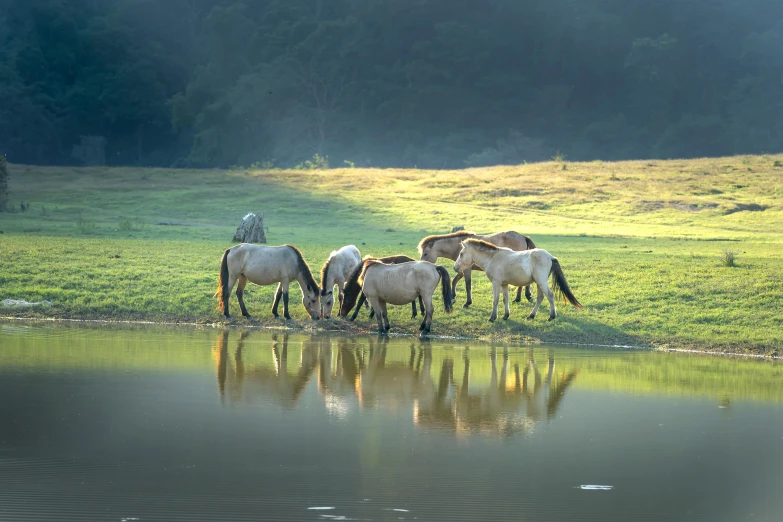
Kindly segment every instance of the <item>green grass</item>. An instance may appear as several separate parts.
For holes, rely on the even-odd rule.
[[[783,238],[783,181],[773,165],[780,155],[684,161],[568,163],[567,171],[558,163],[452,171],[340,169],[325,171],[241,171],[10,166],[12,201],[30,203],[28,212],[0,215],[0,299],[48,300],[52,307],[23,310],[0,309],[2,315],[208,323],[222,320],[212,300],[220,257],[244,213],[264,212],[270,244],[292,243],[300,247],[316,275],[331,250],[353,242],[364,255],[416,254],[416,243],[426,234],[448,232],[455,224],[481,232],[512,229],[531,235],[538,245],[558,257],[575,294],[586,307],[581,312],[559,302],[557,321],[547,323],[545,314],[526,322],[530,304],[513,304],[510,320],[488,323],[491,302],[490,285],[482,274],[474,278],[474,306],[463,311],[464,286],[460,286],[455,313],[446,316],[437,300],[432,333],[506,340],[563,343],[620,344],[778,354],[783,346],[783,262],[780,255]],[[281,325],[269,315],[273,288],[249,286],[247,305],[261,325]],[[345,329],[342,321],[309,322],[294,290],[293,325],[326,329]],[[409,319],[409,307],[395,307],[390,318],[394,331],[414,333],[418,323]],[[372,329],[364,311],[355,325],[361,330]],[[733,267],[724,262],[724,251],[736,252]]]

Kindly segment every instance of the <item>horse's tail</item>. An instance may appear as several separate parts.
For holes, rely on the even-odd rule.
[[[524,236],[528,250],[536,248],[536,246],[533,241],[529,236]]]
[[[229,274],[227,262],[227,257],[231,249],[226,249],[221,259],[220,271],[218,279],[218,285],[215,294],[212,296],[218,299],[218,310],[223,313],[225,301],[228,297],[228,292],[227,285],[229,277]]]
[[[436,269],[440,275],[441,281],[442,292],[442,296],[444,304],[444,309],[447,313],[451,313],[452,309],[451,282],[450,276],[448,270],[440,265],[436,265]]]
[[[553,276],[553,283],[552,288],[555,294],[562,296],[564,300],[569,302],[578,309],[582,309],[583,307],[573,294],[568,284],[562,269],[557,258],[553,257],[552,260],[552,266],[550,272]]]

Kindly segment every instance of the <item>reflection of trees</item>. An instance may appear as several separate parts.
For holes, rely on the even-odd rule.
[[[350,410],[352,397],[357,397],[359,407],[401,409],[412,405],[414,421],[418,426],[451,431],[459,434],[492,433],[506,437],[519,433],[530,433],[537,423],[554,418],[566,392],[577,376],[577,369],[556,373],[554,350],[548,351],[545,366],[541,369],[531,348],[525,363],[510,365],[508,351],[491,350],[489,383],[478,389],[471,389],[471,362],[469,350],[463,352],[464,372],[455,379],[454,358],[443,358],[434,380],[432,349],[425,344],[411,344],[409,356],[400,361],[387,358],[389,338],[372,339],[366,344],[342,338],[333,344],[329,338],[317,337],[303,343],[298,365],[289,364],[288,336],[273,335],[271,351],[273,366],[245,365],[242,354],[247,332],[239,334],[234,357],[229,356],[227,331],[218,337],[213,353],[216,360],[218,390],[222,401],[231,403],[246,402],[259,397],[274,400],[287,407],[294,407],[313,375],[317,375],[317,388],[331,414],[343,416]]]

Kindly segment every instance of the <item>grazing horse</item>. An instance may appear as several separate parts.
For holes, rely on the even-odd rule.
[[[238,284],[236,294],[242,314],[249,320],[253,320],[245,306],[243,298],[245,286],[248,280],[258,285],[269,285],[278,283],[272,310],[274,317],[279,317],[278,306],[282,296],[285,320],[290,320],[289,309],[289,285],[294,279],[298,282],[303,295],[302,303],[311,318],[318,321],[320,308],[319,288],[311,272],[300,251],[292,245],[274,246],[265,246],[243,243],[226,250],[222,256],[218,284],[214,297],[218,298],[218,310],[221,310],[227,319],[231,319],[229,312],[229,298],[234,285]]]
[[[344,298],[344,287],[346,282],[352,271],[362,263],[361,254],[355,245],[347,245],[336,251],[332,251],[328,259],[321,270],[321,316],[325,319],[329,319],[331,315],[334,303],[333,290],[335,283],[338,288],[339,302],[341,306]]]
[[[504,319],[508,319],[510,312],[509,307],[508,284],[523,286],[535,282],[538,288],[537,299],[533,309],[527,318],[533,320],[545,294],[550,304],[550,320],[556,319],[555,292],[562,295],[569,303],[582,310],[582,306],[571,291],[558,260],[545,250],[536,248],[520,252],[505,248],[477,239],[461,240],[461,250],[454,265],[454,271],[461,272],[476,264],[485,272],[493,287],[493,309],[489,320],[494,321],[497,317],[497,311],[500,291],[503,291],[505,312]],[[549,288],[547,281],[551,273],[553,277],[553,290]]]
[[[461,249],[460,241],[471,238],[477,238],[497,246],[509,248],[515,251],[523,251],[536,248],[531,238],[514,231],[506,231],[483,235],[478,235],[473,232],[465,231],[460,231],[450,234],[429,236],[422,239],[418,246],[418,250],[420,254],[420,260],[429,261],[433,263],[440,257],[446,258],[455,261]],[[466,289],[467,299],[463,307],[467,309],[472,303],[471,270],[482,270],[477,265],[466,269],[455,277],[452,282],[452,296],[456,301],[456,284],[464,276]],[[525,295],[528,301],[532,303],[532,298],[529,285],[525,285]],[[515,302],[521,302],[522,287],[520,286],[517,291]]]
[[[362,264],[361,262],[351,273],[345,283],[343,300],[340,307],[339,314],[342,317],[346,317],[353,308],[355,304],[356,309],[349,320],[354,321],[358,315],[361,308],[367,299],[362,291],[361,286],[358,280],[362,270]],[[414,259],[403,255],[398,255],[379,258],[373,258],[367,255],[364,260],[374,259],[386,264],[397,264],[416,261]],[[417,297],[422,315],[424,315],[425,310],[421,295]],[[412,301],[411,305],[412,311],[412,318],[416,318],[417,314],[416,304]],[[370,318],[374,317],[374,310],[371,309]],[[359,302],[356,304],[357,298]]]
[[[422,336],[430,332],[433,313],[432,297],[439,280],[441,280],[444,308],[447,313],[452,312],[452,302],[450,292],[450,276],[445,268],[426,261],[416,261],[392,265],[371,259],[363,261],[359,282],[362,286],[362,291],[370,301],[378,322],[379,334],[385,334],[390,328],[386,304],[402,305],[414,302],[418,296],[422,296],[425,307],[425,316],[420,328]]]

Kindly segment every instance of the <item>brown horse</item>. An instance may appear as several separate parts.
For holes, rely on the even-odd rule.
[[[354,321],[367,299],[362,290],[358,280],[364,264],[360,263],[351,273],[345,283],[344,288],[343,302],[341,302],[339,314],[342,317],[346,317],[356,304],[356,309],[349,320]],[[379,258],[374,258],[367,256],[362,260],[374,259],[386,264],[397,264],[416,261],[414,259],[403,255],[398,255]],[[412,318],[416,318],[417,314],[415,301],[411,303],[412,313]],[[423,302],[420,295],[418,299],[421,312],[423,316],[425,311]],[[371,309],[369,318],[374,317],[374,310]],[[357,306],[357,297],[359,301]]]
[[[537,248],[531,238],[514,231],[506,231],[483,235],[468,231],[459,231],[448,234],[427,236],[420,241],[418,248],[420,255],[420,260],[428,261],[435,263],[437,259],[441,257],[455,261],[461,249],[461,241],[472,238],[480,239],[500,247],[505,247],[517,251],[522,251]],[[456,284],[464,276],[466,289],[467,299],[463,307],[467,309],[472,303],[471,270],[482,270],[477,265],[462,272],[453,278],[451,293],[456,301]],[[529,303],[533,301],[529,285],[525,285],[525,295]],[[518,287],[515,302],[521,302],[522,287]]]
[[[419,328],[423,337],[430,332],[434,309],[432,298],[439,281],[442,288],[444,310],[450,314],[452,310],[452,301],[450,293],[450,275],[444,267],[425,261],[416,261],[392,265],[370,259],[363,262],[359,282],[362,286],[362,292],[366,295],[374,310],[378,324],[379,334],[386,334],[390,328],[387,311],[387,304],[402,305],[414,302],[419,295],[424,300],[425,310],[424,320]]]
[[[265,246],[243,243],[227,249],[222,256],[218,284],[214,297],[218,298],[218,309],[222,311],[227,319],[231,319],[229,312],[229,298],[234,285],[238,284],[236,294],[242,314],[249,320],[252,319],[245,306],[243,299],[244,289],[248,280],[258,285],[270,285],[278,282],[272,309],[273,316],[279,317],[278,306],[282,296],[284,308],[284,317],[290,321],[288,304],[289,298],[289,284],[294,280],[298,282],[303,295],[302,303],[312,319],[318,320],[320,309],[320,290],[311,272],[300,251],[292,245],[274,246]]]

